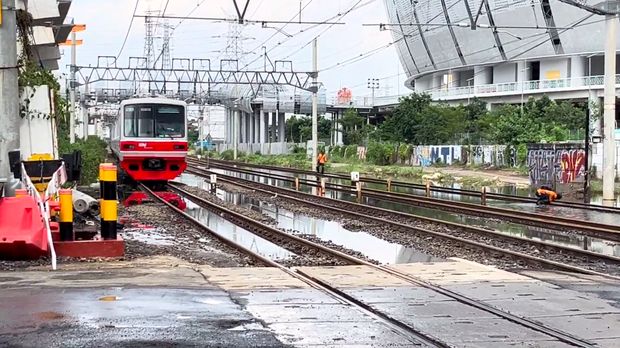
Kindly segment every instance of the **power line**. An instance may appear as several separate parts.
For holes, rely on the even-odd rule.
[[[342,14],[340,14],[336,15],[338,16],[342,19],[343,18],[353,11],[357,9],[362,8],[374,2],[376,0],[370,0],[358,7],[363,0],[358,0],[354,5]],[[291,53],[284,58],[282,59],[287,59],[289,58],[309,45],[316,39],[318,38],[333,27],[333,25],[330,25],[324,30],[311,40],[309,41],[301,47],[292,53]]]
[[[135,17],[139,2],[139,0],[136,0],[135,6],[133,12],[128,29],[121,47],[114,61],[116,62],[116,61],[121,54],[125,46],[129,36],[133,23]]]

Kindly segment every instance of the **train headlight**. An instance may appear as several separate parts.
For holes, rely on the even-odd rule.
[[[184,150],[186,149],[185,145],[174,145],[174,150]]]
[[[130,144],[124,144],[123,147],[124,150],[132,150],[136,147],[134,145]]]

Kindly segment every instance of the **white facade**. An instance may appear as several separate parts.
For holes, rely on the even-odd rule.
[[[603,57],[605,27],[602,18],[558,0],[488,0],[485,4],[480,0],[445,0],[445,8],[439,0],[384,0],[391,23],[400,23],[404,25],[391,27],[401,62],[408,76],[406,86],[418,92],[428,92],[434,99],[459,103],[476,96],[491,104],[520,102],[521,98],[545,94],[554,99],[587,99],[591,90],[595,91],[593,96],[602,96],[603,74]],[[481,7],[475,30],[471,29],[473,19],[468,13],[473,12],[473,18]],[[419,27],[407,23],[420,23]],[[620,34],[617,44],[620,49]]]

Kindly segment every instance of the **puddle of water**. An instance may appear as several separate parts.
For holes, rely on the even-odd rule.
[[[262,256],[275,260],[282,260],[290,258],[294,254],[285,249],[270,242],[242,228],[237,226],[217,215],[197,205],[190,201],[187,201],[187,213],[209,227],[213,231],[244,246],[245,247],[256,252]]]
[[[544,241],[580,249],[584,249],[609,255],[620,256],[620,244],[587,237],[560,235],[544,228],[520,225],[508,222],[501,222],[488,220],[483,222],[478,218],[425,208],[411,206],[364,197],[363,203],[369,205],[402,212],[424,216],[457,223],[472,225],[482,225],[500,232],[540,241]],[[619,214],[602,213],[554,206],[538,208],[533,204],[496,201],[488,201],[498,205],[503,204],[507,208],[525,211],[531,211],[539,213],[541,209],[548,209],[547,214],[560,216],[574,216],[576,221],[583,220],[599,221],[610,224],[620,224],[620,218]],[[258,181],[282,187],[282,181],[263,178],[252,175],[221,171],[228,175],[232,175],[246,179]],[[327,190],[325,196],[331,198],[355,202],[355,195],[343,192]],[[475,203],[477,198],[443,193],[433,193],[438,197],[451,197],[455,200],[470,200]],[[312,188],[302,184],[301,191],[312,192]],[[398,188],[406,191],[412,192],[410,188]],[[504,194],[506,190],[497,190]]]
[[[276,220],[279,228],[298,231],[303,234],[313,235],[323,240],[332,242],[362,253],[366,256],[385,264],[390,264],[437,261],[442,260],[396,243],[391,243],[365,232],[353,232],[345,228],[338,222],[319,219],[296,213],[250,198],[242,194],[226,192],[218,189],[217,196],[223,200],[264,214]],[[183,182],[189,185],[195,184],[200,185],[196,180],[182,178]]]
[[[149,228],[145,229],[141,228],[124,228],[122,234],[123,238],[133,240],[139,241],[147,244],[161,246],[167,246],[174,245],[174,241],[173,237],[166,235],[166,231],[160,228]]]

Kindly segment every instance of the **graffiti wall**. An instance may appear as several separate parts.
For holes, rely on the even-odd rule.
[[[451,145],[443,145],[437,146],[431,145],[429,146],[419,146],[415,147],[412,155],[412,165],[425,167],[439,162],[449,165],[456,164],[479,165],[512,166],[516,165],[516,153],[513,149],[507,154],[505,145],[485,145],[473,146]]]
[[[584,179],[585,170],[585,151],[582,145],[576,144],[528,144],[527,163],[529,168],[530,184],[538,186],[543,185],[566,184]]]

